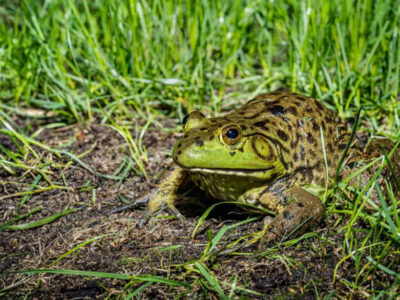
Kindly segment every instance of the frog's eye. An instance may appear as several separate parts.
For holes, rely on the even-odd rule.
[[[242,136],[241,132],[240,127],[239,127],[235,125],[231,125],[233,126],[225,127],[222,131],[222,138],[225,143],[229,145],[233,145],[239,142]]]

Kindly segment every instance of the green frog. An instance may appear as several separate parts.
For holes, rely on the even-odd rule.
[[[176,143],[172,151],[173,164],[163,175],[158,186],[149,198],[147,209],[138,227],[142,227],[149,217],[166,207],[179,218],[183,217],[174,205],[179,197],[177,192],[181,185],[189,181],[218,200],[244,203],[244,208],[262,208],[275,213],[274,219],[266,218],[264,229],[256,235],[264,242],[273,243],[291,233],[300,234],[313,227],[324,215],[324,207],[317,195],[307,190],[306,186],[331,187],[344,151],[348,147],[347,156],[340,174],[340,179],[361,168],[368,162],[382,155],[384,151],[389,154],[394,144],[387,139],[374,141],[366,147],[356,140],[350,142],[350,135],[345,124],[341,122],[337,115],[312,98],[289,92],[273,92],[258,96],[241,107],[222,117],[206,118],[201,112],[193,111],[183,119],[184,135]],[[377,162],[360,175],[349,181],[351,185],[365,184],[371,179],[378,164]],[[399,175],[399,153],[392,154],[392,164]],[[381,181],[385,179],[391,180],[392,172],[386,168],[377,179]],[[372,194],[370,199],[379,203],[378,194]]]

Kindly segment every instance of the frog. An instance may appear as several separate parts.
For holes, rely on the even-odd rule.
[[[157,187],[147,197],[147,207],[138,225],[141,229],[149,218],[165,207],[179,219],[184,218],[175,206],[179,198],[178,188],[189,182],[218,200],[239,203],[243,209],[251,211],[259,209],[260,213],[271,212],[273,216],[267,216],[262,230],[254,234],[263,245],[273,244],[286,237],[300,235],[314,228],[325,217],[325,209],[319,194],[311,191],[305,187],[314,186],[326,189],[332,187],[335,178],[341,180],[360,169],[384,152],[391,153],[392,169],[386,167],[377,180],[382,182],[400,174],[399,151],[391,152],[394,144],[387,138],[372,142],[368,147],[351,137],[349,129],[334,111],[328,109],[319,101],[310,97],[291,92],[276,91],[259,95],[242,106],[223,116],[207,118],[203,113],[194,110],[183,118],[183,135],[174,145],[172,151],[173,162],[162,176]],[[359,175],[352,178],[348,183],[354,186],[365,184],[373,177],[378,165],[374,164]],[[376,193],[370,198],[378,204],[379,198]],[[338,168],[343,169],[338,173]]]

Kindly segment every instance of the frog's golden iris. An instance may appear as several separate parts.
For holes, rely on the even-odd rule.
[[[324,209],[318,197],[303,188],[312,185],[324,188],[330,186],[335,175],[342,154],[349,140],[349,135],[346,127],[333,112],[326,109],[317,101],[311,98],[292,93],[282,92],[273,92],[256,97],[238,109],[222,117],[208,118],[198,111],[192,112],[184,118],[184,136],[176,142],[171,154],[175,164],[165,173],[157,190],[152,196],[141,224],[149,217],[165,206],[180,216],[173,203],[178,199],[177,190],[185,181],[190,181],[219,200],[237,201],[273,211],[277,214],[274,220],[266,225],[264,229],[259,235],[266,241],[273,242],[303,224],[298,234],[314,225],[323,215]],[[389,154],[393,145],[388,139],[373,140],[366,148],[353,141],[341,175],[342,178],[359,169],[373,159],[381,155],[383,150]],[[360,175],[352,179],[349,183],[354,186],[367,183],[372,177],[376,165],[373,165]],[[386,167],[377,180],[382,183],[386,178],[396,193],[397,187],[391,184],[393,173]],[[392,157],[393,170],[400,176],[399,150]],[[379,202],[377,193],[372,193],[370,199]]]
[[[226,144],[230,145],[234,145],[238,143],[242,137],[241,130],[239,126],[235,125],[230,125],[222,129],[221,136],[221,140]]]

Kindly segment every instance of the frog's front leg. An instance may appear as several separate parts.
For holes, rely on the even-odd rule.
[[[314,226],[324,216],[324,208],[319,198],[298,186],[291,187],[275,185],[274,187],[250,191],[244,198],[244,202],[254,204],[278,213],[275,218],[266,222],[262,231],[256,233],[256,237],[253,241],[260,239],[260,247],[264,244],[271,245],[275,243],[282,238],[291,234],[297,236],[302,234]],[[254,198],[258,195],[258,198]]]
[[[162,174],[159,180],[159,183],[156,188],[152,190],[150,194],[145,196],[149,198],[146,210],[143,214],[138,226],[141,228],[145,225],[149,218],[158,212],[162,209],[166,207],[178,218],[184,218],[175,207],[174,204],[178,200],[179,196],[177,192],[181,185],[184,183],[187,176],[187,172],[182,169],[175,164],[171,164]]]

